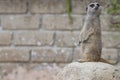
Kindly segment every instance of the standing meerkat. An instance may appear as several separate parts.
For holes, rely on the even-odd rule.
[[[99,62],[97,61],[105,62],[109,63],[109,62],[101,58],[102,45],[101,36],[101,31],[100,20],[100,16],[102,8],[101,5],[96,2],[92,3],[90,3],[87,7],[86,9],[87,13],[84,23],[83,27],[80,33],[80,40],[79,44],[80,42],[80,49],[82,54],[83,52],[83,58],[77,61],[82,62],[88,62],[86,61],[91,62]]]

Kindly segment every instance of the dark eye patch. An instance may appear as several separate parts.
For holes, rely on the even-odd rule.
[[[93,8],[93,7],[96,5],[92,4],[89,6]]]
[[[97,4],[98,7],[101,5]]]

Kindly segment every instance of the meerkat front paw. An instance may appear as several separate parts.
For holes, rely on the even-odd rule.
[[[84,34],[82,33],[80,33],[79,40],[80,43],[84,41]]]
[[[88,37],[84,35],[86,34],[82,33],[81,33],[79,37],[79,44],[83,42],[86,42]]]

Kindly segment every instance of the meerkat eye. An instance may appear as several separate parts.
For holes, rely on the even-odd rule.
[[[97,4],[98,7],[101,5]]]
[[[96,5],[92,4],[89,6],[93,8],[93,7]]]

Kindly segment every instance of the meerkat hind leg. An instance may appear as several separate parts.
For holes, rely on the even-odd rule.
[[[76,60],[81,63],[86,62],[91,62],[89,60],[81,59]]]

